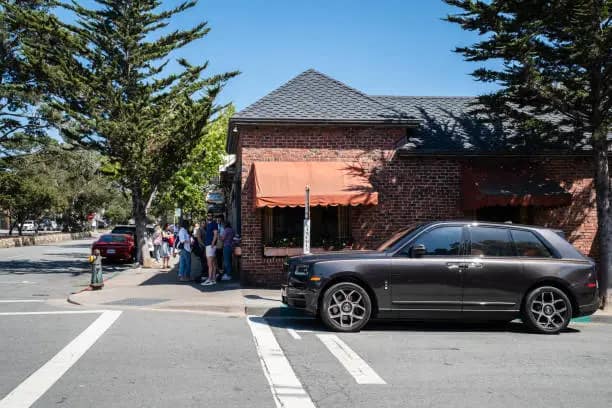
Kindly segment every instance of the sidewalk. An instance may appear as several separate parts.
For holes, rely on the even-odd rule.
[[[194,282],[177,282],[177,265],[169,270],[136,268],[125,271],[106,281],[103,289],[94,291],[88,290],[73,294],[68,297],[68,302],[88,307],[103,308],[134,308],[150,310],[164,310],[198,312],[236,316],[243,316],[247,314],[252,314],[272,316],[296,315],[280,303],[280,291],[265,289],[243,289],[238,282],[220,282],[213,286],[202,286]]]
[[[169,270],[136,268],[117,273],[114,277],[106,281],[103,289],[95,291],[86,290],[69,296],[68,302],[82,306],[100,308],[133,308],[151,310],[165,310],[221,314],[235,316],[254,315],[270,317],[304,317],[304,313],[296,309],[288,308],[280,302],[280,290],[241,288],[238,282],[220,282],[213,286],[202,286],[194,282],[178,282],[177,277],[178,265]],[[579,322],[591,322],[612,323],[612,304],[604,311],[598,310],[594,315],[584,318],[578,318]]]

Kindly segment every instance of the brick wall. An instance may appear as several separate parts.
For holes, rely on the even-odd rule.
[[[400,159],[394,155],[396,145],[404,136],[404,130],[397,128],[281,127],[260,126],[256,127],[241,127],[237,153],[240,158],[242,186],[242,274],[245,283],[260,286],[276,286],[282,278],[282,258],[263,257],[262,211],[254,209],[251,173],[251,166],[254,161],[346,161],[361,168],[379,195],[379,206],[355,206],[351,211],[352,237],[359,248],[372,248],[388,238],[391,233],[412,223],[423,220],[456,218],[462,216],[459,206],[460,194],[460,165],[457,161],[446,159]]]
[[[597,258],[597,251],[595,239],[597,232],[597,217],[594,186],[592,177],[594,172],[590,158],[579,158],[573,159],[555,158],[543,160],[537,163],[542,172],[552,179],[560,181],[564,188],[572,193],[572,202],[569,206],[556,208],[539,208],[536,213],[535,224],[563,230],[568,240],[585,255]]]
[[[282,279],[283,258],[263,257],[263,212],[254,208],[251,169],[253,161],[346,161],[361,168],[379,195],[379,206],[354,206],[351,211],[352,237],[359,248],[374,248],[396,231],[418,221],[463,218],[469,217],[461,211],[461,185],[463,160],[452,158],[400,158],[395,155],[395,146],[404,136],[404,129],[395,128],[299,127],[242,126],[237,148],[238,165],[241,170],[242,192],[241,218],[242,224],[242,273],[243,283],[260,286],[277,286]],[[551,209],[536,209],[535,224],[563,229],[572,243],[585,254],[595,255],[593,242],[596,231],[596,217],[589,159],[546,159],[527,162],[530,167],[549,178],[560,181],[575,197],[570,207]]]

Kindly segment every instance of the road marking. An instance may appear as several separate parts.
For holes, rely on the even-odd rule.
[[[13,256],[3,257],[2,261],[3,260],[10,260],[19,258],[23,258],[25,256],[21,255],[17,255]]]
[[[0,401],[0,408],[25,408],[29,407],[37,401],[57,380],[61,378],[72,365],[77,362],[80,358],[105,332],[117,319],[122,312],[120,311],[104,311],[95,321],[44,365],[31,375]]]
[[[37,315],[60,314],[98,314],[102,313],[109,312],[109,310],[76,310],[74,311],[48,311],[26,312],[0,312],[0,316],[9,316],[30,315]]]
[[[335,335],[325,334],[318,334],[317,336],[328,349],[354,378],[358,384],[387,384],[366,362],[345,343]]]
[[[289,334],[294,338],[292,339],[301,340],[301,336],[296,332],[296,330],[289,328],[287,330]]]
[[[298,408],[315,408],[314,404],[300,382],[283,352],[270,327],[264,318],[253,316],[247,316],[247,321],[251,329],[262,368],[267,379],[277,408],[285,407]]]
[[[0,300],[0,303],[39,303],[44,302],[47,300],[37,299],[26,299],[20,300],[14,299],[16,300],[9,299],[11,300]]]

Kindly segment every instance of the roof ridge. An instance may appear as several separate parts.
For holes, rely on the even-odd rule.
[[[443,96],[423,95],[368,95],[375,98],[379,97],[383,97],[406,98],[434,98],[455,99],[469,99],[478,98],[478,96]]]
[[[313,68],[311,68],[303,73],[311,72],[319,75],[341,86],[346,89],[351,91],[384,108],[384,109],[392,111],[404,115],[408,115],[404,112],[396,109],[385,105],[375,99],[371,96],[361,91],[356,88],[352,87],[341,81],[328,75],[321,72]]]

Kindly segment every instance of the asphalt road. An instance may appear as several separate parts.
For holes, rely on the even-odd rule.
[[[126,309],[90,310],[60,302],[61,294],[85,284],[86,276],[73,274],[86,267],[83,260],[88,243],[83,240],[54,247],[38,247],[40,255],[33,263],[44,267],[24,277],[13,273],[29,269],[12,263],[0,252],[0,282],[4,282],[0,304],[0,407],[239,407],[379,407],[612,407],[612,324],[599,322],[573,323],[568,331],[556,336],[528,334],[521,323],[505,325],[386,323],[373,323],[360,333],[340,334],[327,332],[316,320],[290,319],[232,318],[218,315]],[[6,279],[38,279],[37,284],[7,284]],[[50,300],[32,295],[46,284]],[[12,299],[39,300],[35,302],[7,302]],[[71,261],[70,254],[79,255]]]
[[[0,249],[0,299],[58,299],[65,300],[68,294],[81,290],[88,285],[90,278],[90,265],[87,261],[93,239],[83,239],[49,245],[31,246],[15,248]],[[107,277],[131,266],[126,264],[104,264],[104,272]]]

